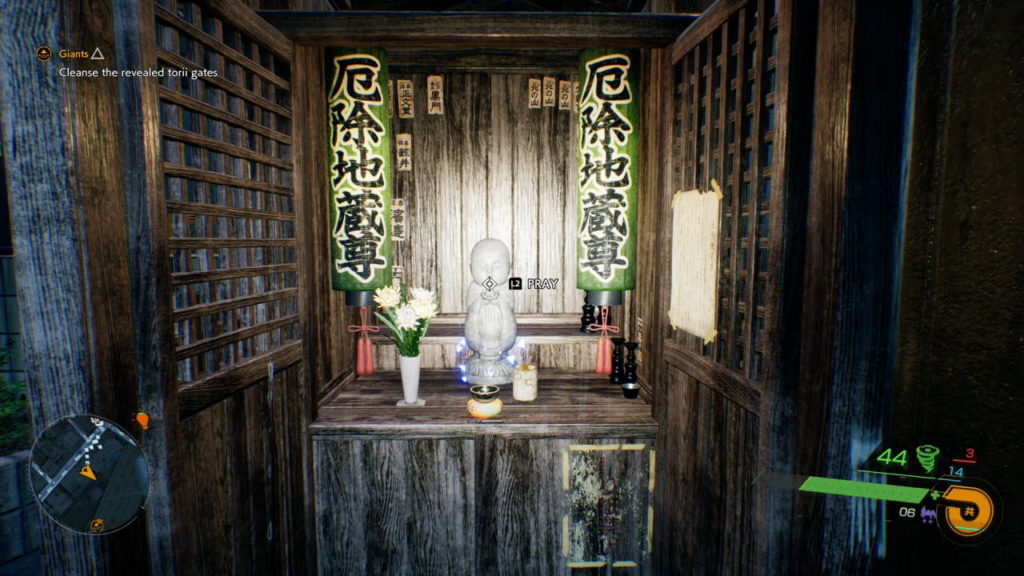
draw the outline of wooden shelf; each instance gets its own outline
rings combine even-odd
[[[518,402],[512,398],[511,385],[503,386],[499,397],[504,403],[503,413],[493,420],[478,420],[468,414],[466,404],[471,397],[467,385],[459,381],[457,372],[452,370],[425,370],[421,375],[419,396],[427,402],[424,407],[398,407],[394,404],[402,397],[400,374],[394,371],[357,378],[343,385],[340,391],[320,406],[318,418],[311,426],[313,437],[400,438],[443,438],[491,435],[507,437],[572,438],[619,437],[654,438],[658,427],[651,415],[651,407],[642,398],[626,399],[618,386],[610,384],[607,377],[591,373],[540,371],[538,399],[533,402]]]
[[[517,338],[521,338],[526,344],[563,344],[575,342],[596,340],[598,333],[583,333],[579,331],[579,324],[572,325],[562,324],[518,324],[517,329]],[[425,337],[420,341],[424,344],[456,344],[464,338],[464,324],[431,324]],[[376,345],[390,343],[390,331],[385,325],[380,325],[381,332],[370,337]]]

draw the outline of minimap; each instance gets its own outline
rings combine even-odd
[[[36,440],[31,453],[31,485],[41,506],[48,516],[67,529],[86,534],[100,534],[114,531],[127,525],[138,515],[148,496],[149,475],[145,458],[132,436],[110,421],[92,415],[82,415],[65,418],[48,427]]]

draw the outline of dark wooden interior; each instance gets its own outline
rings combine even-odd
[[[139,521],[102,539],[71,535],[43,519],[43,563],[47,574],[596,574],[598,569],[570,561],[568,526],[588,526],[568,494],[569,474],[605,474],[637,489],[622,506],[629,527],[629,552],[615,574],[809,574],[1010,573],[1024,564],[1020,457],[1024,255],[1021,86],[1024,64],[1016,45],[1024,12],[1018,4],[946,0],[895,5],[877,0],[755,0],[537,3],[549,12],[416,12],[409,2],[356,2],[355,11],[324,1],[47,0],[16,7],[1,30],[4,157],[33,412],[36,430],[70,413],[94,413],[123,424],[139,437],[151,470],[150,498]],[[395,348],[383,334],[373,338],[380,372],[369,377],[354,374],[353,310],[329,284],[324,46],[386,47],[392,80],[411,80],[420,95],[430,74],[445,75],[445,115],[393,120],[396,131],[414,136],[414,171],[395,173],[394,197],[406,200],[410,233],[394,252],[408,282],[437,289],[441,314],[423,345],[425,409],[394,407],[400,389]],[[570,110],[526,108],[529,78],[576,79],[580,47],[642,48],[642,166],[639,198],[637,287],[613,316],[625,335],[641,342],[640,399],[630,400],[593,372],[595,336],[578,332],[583,293],[575,288],[575,114]],[[798,479],[810,475],[848,478],[881,440],[893,433],[952,443],[969,437],[1000,462],[986,479],[1001,489],[1005,523],[986,545],[965,549],[888,522],[879,502],[798,493]],[[475,422],[464,411],[468,395],[454,377],[469,272],[465,254],[484,235],[507,242],[518,275],[558,277],[565,289],[517,293],[520,333],[541,367],[540,400],[527,405],[508,398],[500,420]],[[716,339],[710,343],[670,326],[671,201],[677,190],[710,189],[712,179],[723,188]],[[34,60],[35,48],[96,45],[120,68],[217,69],[216,78],[64,79]],[[145,434],[128,423],[141,410],[154,422]]]

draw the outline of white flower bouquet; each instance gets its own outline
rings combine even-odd
[[[408,288],[403,285],[380,288],[375,291],[374,299],[380,310],[374,313],[391,331],[391,335],[402,356],[415,357],[419,355],[419,340],[426,335],[430,320],[437,315],[436,295],[431,291],[420,288]]]

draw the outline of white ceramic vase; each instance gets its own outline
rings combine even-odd
[[[400,356],[400,366],[402,382],[404,401],[405,405],[416,405],[418,402],[418,392],[420,375],[421,357],[418,355],[413,357],[405,356]]]

